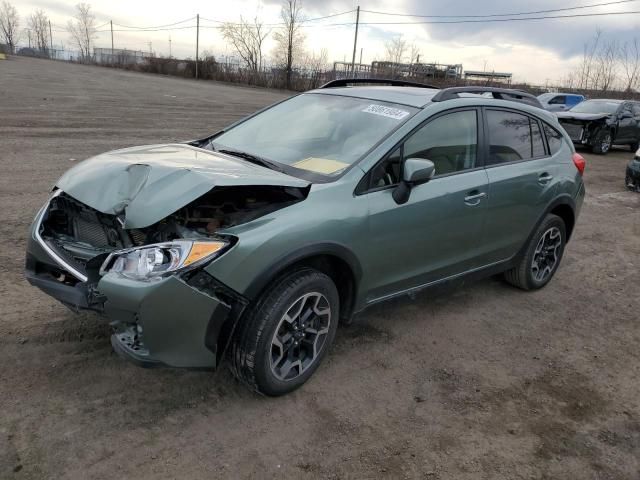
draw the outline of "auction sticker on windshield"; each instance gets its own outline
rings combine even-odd
[[[370,113],[400,120],[408,116],[410,112],[403,110],[395,108],[385,106],[381,105],[371,104],[361,111],[366,113]]]

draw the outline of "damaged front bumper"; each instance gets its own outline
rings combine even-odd
[[[248,303],[246,299],[201,269],[144,282],[128,279],[112,272],[101,276],[90,265],[85,269],[75,264],[46,242],[39,234],[45,207],[33,222],[28,241],[25,274],[29,282],[75,311],[91,310],[107,316],[114,330],[111,340],[115,352],[141,366],[164,366],[196,368],[214,368],[218,365],[237,322]]]

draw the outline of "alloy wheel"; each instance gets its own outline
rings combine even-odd
[[[559,251],[562,245],[562,235],[558,227],[552,227],[544,232],[538,243],[534,252],[531,268],[532,275],[536,281],[541,282],[547,279],[553,272],[559,261]]]
[[[609,151],[611,146],[612,138],[610,134],[608,134],[602,139],[601,146],[601,150],[604,154],[605,153]]]
[[[318,292],[311,292],[303,295],[293,302],[281,319],[274,333],[271,344],[270,360],[271,370],[275,377],[282,381],[293,380],[301,375],[316,362],[327,338],[331,321],[331,309],[328,299],[322,294]]]

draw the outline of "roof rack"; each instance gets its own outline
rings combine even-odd
[[[466,87],[453,87],[440,90],[431,100],[437,102],[459,98],[461,93],[469,93],[474,94],[491,93],[493,98],[517,102],[543,108],[539,100],[534,95],[520,90],[512,89],[489,87],[470,86]]]
[[[332,80],[318,88],[320,89],[341,87],[345,87],[350,85],[365,84],[370,84],[394,86],[426,88],[435,89],[440,88],[431,85],[420,83],[401,80],[384,79],[374,78],[349,78],[345,79]]]

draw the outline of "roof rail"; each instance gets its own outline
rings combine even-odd
[[[376,78],[348,78],[346,79],[339,79],[330,81],[320,87],[320,89],[341,87],[345,87],[350,85],[365,84],[370,84],[394,86],[401,86],[425,88],[436,89],[440,88],[431,85],[403,80],[382,79]]]
[[[520,90],[503,88],[472,86],[467,87],[453,87],[440,90],[431,100],[437,102],[459,98],[461,93],[479,94],[486,93],[491,93],[493,98],[517,102],[543,108],[539,100],[534,95]]]

